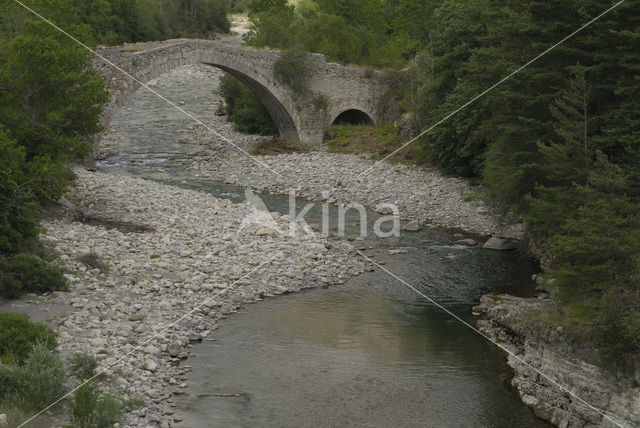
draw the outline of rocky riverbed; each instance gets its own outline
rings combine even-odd
[[[198,191],[187,190],[140,179],[78,170],[78,185],[68,197],[91,221],[87,224],[73,220],[72,216],[45,222],[43,239],[54,244],[71,273],[67,275],[72,285],[71,292],[50,294],[41,304],[71,305],[72,310],[53,319],[59,336],[59,350],[66,359],[76,352],[83,351],[99,357],[100,366],[113,375],[112,387],[124,398],[144,398],[143,407],[128,413],[121,426],[171,426],[174,422],[171,396],[182,393],[186,386],[181,377],[190,368],[182,362],[190,355],[192,343],[205,340],[221,318],[246,304],[271,296],[308,288],[340,283],[364,270],[366,264],[353,257],[353,247],[346,243],[333,244],[311,235],[288,237],[258,223],[246,222],[241,229],[243,219],[255,218],[255,209],[245,204],[235,204]],[[96,218],[114,220],[110,224],[150,226],[154,231],[127,232],[97,224]],[[102,268],[90,268],[77,260],[85,254],[93,254],[103,264]],[[271,217],[276,224],[288,228],[288,218],[274,213]]]
[[[635,374],[635,382],[632,376],[616,375],[586,361],[596,356],[597,352],[586,344],[577,352],[575,344],[568,344],[561,327],[551,328],[540,321],[538,314],[555,310],[556,302],[547,298],[522,298],[506,295],[488,295],[482,297],[481,304],[473,309],[483,315],[477,324],[481,331],[529,364],[552,378],[558,383],[597,409],[599,413],[559,388],[511,355],[508,356],[508,364],[513,368],[515,375],[511,382],[520,395],[523,402],[534,410],[537,416],[561,427],[589,427],[593,426],[610,427],[640,427],[640,397],[636,386],[640,373]]]
[[[310,236],[284,237],[255,223],[241,229],[242,219],[256,214],[251,206],[233,204],[206,194],[130,177],[79,171],[78,188],[68,197],[86,212],[154,227],[154,231],[135,233],[62,219],[47,221],[45,238],[54,243],[71,271],[72,292],[50,295],[39,306],[71,309],[53,319],[60,336],[60,349],[65,358],[82,349],[99,356],[102,368],[117,362],[109,371],[113,374],[113,387],[126,398],[143,397],[144,406],[125,415],[122,426],[171,426],[175,421],[172,396],[185,390],[184,374],[191,369],[183,361],[191,354],[193,343],[205,339],[222,317],[244,305],[267,296],[345,281],[369,267],[356,259],[351,246]],[[504,222],[476,197],[479,190],[460,179],[442,176],[436,170],[386,163],[360,176],[373,162],[363,156],[315,152],[258,157],[260,161],[281,175],[272,172],[204,128],[183,117],[148,93],[139,104],[145,117],[125,104],[120,114],[119,128],[110,129],[100,145],[100,157],[113,158],[125,146],[132,150],[125,162],[143,165],[149,175],[208,178],[284,195],[293,189],[299,198],[345,204],[356,202],[378,211],[382,202],[397,205],[401,216],[424,225],[451,227],[486,236],[522,237],[523,224]],[[237,134],[223,116],[215,116],[221,101],[212,95],[221,72],[204,64],[177,69],[149,84],[166,96],[179,92],[182,98],[173,100],[246,151],[264,138]],[[570,353],[569,348],[554,348],[546,331],[524,322],[529,316],[518,309],[525,304],[491,306],[484,298],[486,318],[500,320],[483,325],[483,329],[530,361],[552,377],[564,372],[562,355]],[[517,373],[514,381],[524,400],[541,416],[564,426],[579,426],[585,422],[598,424],[597,415],[581,414],[561,392],[517,366],[517,360],[508,360]],[[612,382],[602,389],[611,401],[594,394],[595,404],[624,416],[638,408],[617,410],[626,401],[613,398]],[[77,257],[93,252],[108,268],[87,268]],[[203,302],[207,303],[171,330],[163,331],[163,327]],[[180,150],[167,151],[169,137],[179,139]],[[272,216],[286,230],[287,216]],[[243,279],[244,275],[276,255],[274,259]],[[557,380],[581,384],[566,374]],[[510,345],[511,330],[518,339]],[[144,342],[159,332],[156,339]],[[117,360],[130,352],[123,362]],[[588,367],[579,361],[575,366]]]
[[[308,153],[298,153],[258,157],[259,161],[281,175],[276,175],[264,166],[245,155],[236,154],[232,159],[218,156],[199,156],[190,167],[196,176],[223,180],[229,183],[250,186],[259,190],[277,193],[287,193],[293,189],[296,195],[303,198],[347,205],[354,202],[380,212],[382,204],[389,203],[395,205],[403,218],[417,221],[423,225],[450,227],[481,235],[496,235],[501,237],[520,238],[523,232],[522,224],[507,223],[489,209],[478,197],[479,188],[475,188],[462,179],[444,176],[436,170],[400,164],[382,163],[370,171],[359,175],[375,164],[364,156],[317,151]]]

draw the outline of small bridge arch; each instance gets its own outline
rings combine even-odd
[[[142,85],[138,82],[146,83],[175,68],[196,63],[204,63],[221,69],[239,79],[258,96],[272,117],[282,137],[299,141],[306,145],[321,144],[324,130],[346,111],[360,111],[373,123],[377,122],[379,114],[379,104],[384,88],[376,72],[327,63],[322,54],[308,54],[306,58],[309,68],[313,71],[309,84],[312,96],[298,97],[291,90],[276,79],[273,70],[280,53],[275,51],[262,51],[246,49],[211,40],[176,39],[167,41],[102,48],[97,53],[135,77],[138,81],[133,80],[98,56],[94,57],[93,66],[103,77],[106,86],[111,93],[111,99],[103,111],[102,124],[105,130],[118,108]],[[320,108],[314,100],[321,97],[327,101]]]
[[[369,114],[359,109],[355,108],[345,110],[340,113],[330,121],[330,125],[337,124],[344,124],[367,125],[374,125],[376,122]]]

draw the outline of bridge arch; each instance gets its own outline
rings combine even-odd
[[[331,120],[330,124],[344,124],[367,125],[372,125],[376,123],[367,113],[362,110],[354,108],[351,108],[339,113],[336,117]]]
[[[239,79],[255,93],[264,105],[274,121],[282,137],[299,141],[306,145],[321,144],[325,128],[333,123],[339,115],[349,110],[361,111],[373,124],[377,121],[380,98],[384,91],[384,86],[374,72],[326,62],[324,55],[310,54],[306,57],[313,72],[309,88],[312,94],[321,95],[327,100],[325,108],[318,108],[313,96],[296,97],[290,88],[280,83],[274,75],[274,65],[281,54],[275,51],[262,51],[240,48],[221,41],[183,39],[101,48],[94,58],[93,67],[102,75],[111,98],[102,114],[102,126],[106,129],[117,110],[140,86],[176,68],[190,64],[203,63],[219,68]],[[137,80],[132,79],[116,69],[113,65],[126,71]],[[98,144],[100,136],[96,136],[94,143]]]
[[[293,119],[287,110],[271,91],[257,81],[231,68],[220,65],[212,64],[206,63],[220,69],[230,74],[239,80],[253,92],[260,100],[269,113],[279,132],[281,137],[294,140],[299,140],[299,134]]]

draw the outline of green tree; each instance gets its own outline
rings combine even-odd
[[[98,75],[90,69],[90,60],[86,50],[44,22],[25,19],[17,27],[20,34],[2,42],[5,48],[0,57],[0,159],[3,165],[0,177],[0,296],[14,298],[21,293],[63,289],[66,284],[62,270],[49,264],[52,256],[37,240],[41,207],[58,199],[71,181],[72,175],[68,167],[70,161],[80,158],[92,148],[83,140],[100,129],[98,124],[102,104],[108,96]],[[62,6],[53,15],[74,17],[70,2],[53,0],[52,4]],[[83,25],[70,26],[90,39],[88,26]]]
[[[621,168],[608,160],[606,156],[599,152],[588,177],[589,185],[576,185],[575,189],[581,201],[580,206],[570,215],[566,217],[553,239],[553,249],[555,256],[554,276],[558,279],[559,287],[571,298],[601,297],[606,290],[626,286],[632,278],[636,270],[637,256],[640,252],[640,217],[637,204],[628,196],[629,184]],[[576,287],[580,289],[580,293],[575,292]]]
[[[267,46],[279,48],[288,48],[292,46],[294,34],[291,34],[290,27],[294,21],[295,17],[294,12],[294,7],[288,4],[287,0],[252,0],[249,6],[249,17],[253,25],[251,31],[244,36],[245,41],[250,44],[257,46]]]
[[[53,160],[64,158],[77,158],[87,153],[91,148],[81,139],[100,130],[98,123],[102,104],[109,97],[98,74],[90,69],[90,61],[86,50],[42,21],[26,21],[21,35],[14,38],[9,45],[5,61],[0,66],[2,85],[0,89],[0,123],[10,130],[12,135],[26,151],[27,159],[46,158]]]

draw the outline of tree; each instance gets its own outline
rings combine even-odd
[[[14,38],[9,45],[6,60],[0,66],[0,75],[3,83],[0,89],[0,123],[11,130],[11,134],[25,150],[29,160],[48,157],[53,160],[63,157],[77,158],[87,153],[91,148],[81,139],[100,130],[99,119],[102,103],[107,100],[108,95],[98,74],[90,69],[89,57],[86,50],[42,21],[26,21],[21,35]]]
[[[563,221],[552,240],[555,257],[554,275],[558,280],[559,287],[569,299],[583,299],[591,297],[601,297],[604,292],[614,288],[627,287],[636,270],[637,256],[640,252],[640,216],[637,205],[629,196],[629,184],[621,168],[613,163],[602,153],[598,152],[592,169],[589,174],[587,185],[575,185],[575,191],[580,199],[580,206]],[[578,294],[576,288],[581,289]]]
[[[26,19],[20,25],[20,34],[3,43],[6,48],[2,53],[0,65],[0,156],[2,167],[0,174],[0,296],[13,298],[24,292],[38,292],[63,289],[66,283],[62,269],[50,265],[51,255],[38,240],[40,211],[43,206],[58,199],[69,184],[72,176],[68,163],[85,155],[91,148],[84,138],[99,130],[99,120],[102,104],[108,96],[98,75],[91,70],[87,51],[46,23]],[[89,34],[87,26],[76,26],[77,33]]]
[[[267,46],[279,48],[288,48],[292,46],[293,34],[291,34],[290,28],[295,18],[294,11],[294,7],[288,4],[287,0],[252,0],[249,6],[249,17],[254,27],[244,36],[245,41],[250,44],[257,46]]]

